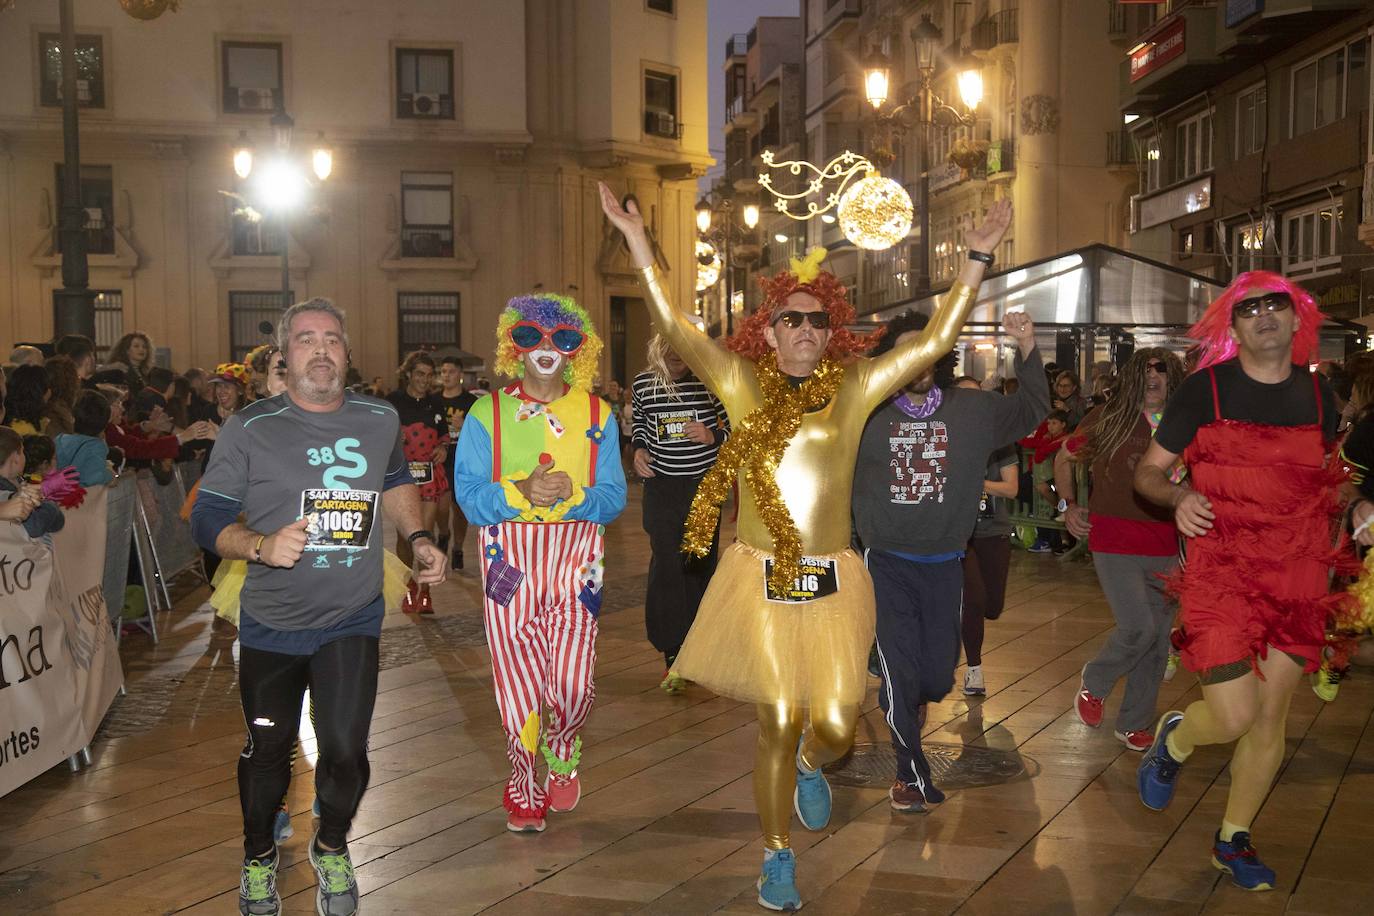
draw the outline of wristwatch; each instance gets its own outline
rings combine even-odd
[[[1070,506],[1075,504],[1071,503],[1062,497],[1058,502],[1056,509],[1057,513],[1061,514],[1067,511]]]

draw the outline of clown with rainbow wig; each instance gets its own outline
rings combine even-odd
[[[1348,543],[1332,544],[1340,512],[1343,470],[1333,456],[1338,416],[1333,393],[1321,375],[1312,371],[1322,316],[1309,292],[1275,273],[1256,271],[1238,275],[1189,333],[1198,343],[1196,367],[1169,401],[1153,440],[1135,470],[1135,488],[1145,499],[1172,509],[1177,529],[1186,537],[1186,563],[1170,584],[1181,605],[1181,660],[1202,682],[1202,699],[1163,715],[1138,770],[1138,791],[1145,806],[1160,811],[1170,803],[1181,768],[1198,746],[1235,742],[1226,809],[1212,846],[1212,863],[1243,889],[1259,891],[1275,887],[1276,874],[1261,861],[1250,841],[1250,830],[1284,757],[1286,717],[1291,696],[1303,672],[1315,672],[1321,663],[1328,620],[1343,612],[1344,594],[1330,594],[1330,573],[1358,569]],[[1170,472],[1180,455],[1188,468],[1187,482],[1171,481]]]
[[[788,911],[801,907],[789,834],[793,810],[806,829],[822,830],[830,819],[831,795],[821,767],[848,752],[867,685],[866,657],[874,636],[874,587],[861,558],[850,548],[851,492],[860,437],[870,413],[952,348],[987,267],[1011,220],[1009,201],[994,204],[983,227],[965,232],[971,256],[924,332],[874,359],[860,358],[876,338],[847,330],[854,317],[844,285],[821,266],[822,248],[763,283],[764,300],[724,348],[705,335],[670,301],[636,202],[621,204],[603,183],[600,198],[607,218],[624,234],[658,332],[719,398],[736,426],[699,488],[687,521],[684,549],[701,556],[710,550],[720,506],[734,481],[740,486],[737,541],[725,549],[674,667],[681,676],[729,697],[757,704],[760,731],[754,767],[754,795],[764,835],[764,860],[758,883],[758,902],[767,909]]]
[[[496,697],[512,770],[503,797],[511,832],[543,832],[546,813],[572,811],[580,797],[581,730],[594,701],[595,642],[602,595],[604,530],[625,509],[626,485],[619,454],[617,422],[606,402],[588,390],[603,346],[585,310],[569,297],[534,293],[510,300],[498,323],[496,370],[516,380],[477,401],[465,419],[457,446],[454,497],[478,532],[484,584],[484,621],[492,659]],[[537,775],[541,756],[547,768],[545,779]]]

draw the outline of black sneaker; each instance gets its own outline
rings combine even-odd
[[[462,549],[456,549],[452,551],[451,566],[453,570],[461,570],[464,568],[463,553]]]

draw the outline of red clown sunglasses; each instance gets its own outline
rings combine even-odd
[[[571,356],[580,351],[586,339],[582,331],[569,325],[560,324],[551,329],[545,329],[535,322],[529,321],[522,321],[513,325],[508,332],[510,339],[516,350],[522,353],[540,349],[546,341],[557,351],[566,356]]]

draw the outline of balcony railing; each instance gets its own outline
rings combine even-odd
[[[725,118],[726,124],[734,121],[744,110],[745,104],[745,100],[743,95],[736,97],[727,107]]]
[[[1018,8],[1012,7],[989,15],[973,26],[971,37],[972,49],[976,51],[989,51],[1000,45],[1018,42]]]
[[[989,176],[1013,175],[1015,171],[1014,140],[1010,139],[1002,139],[991,143],[988,149],[986,161],[986,171]]]
[[[739,56],[746,56],[748,47],[748,33],[736,33],[727,39],[726,46],[726,57]]]
[[[1106,162],[1108,166],[1137,166],[1139,159],[1135,140],[1130,131],[1122,130],[1110,131],[1106,132]]]

